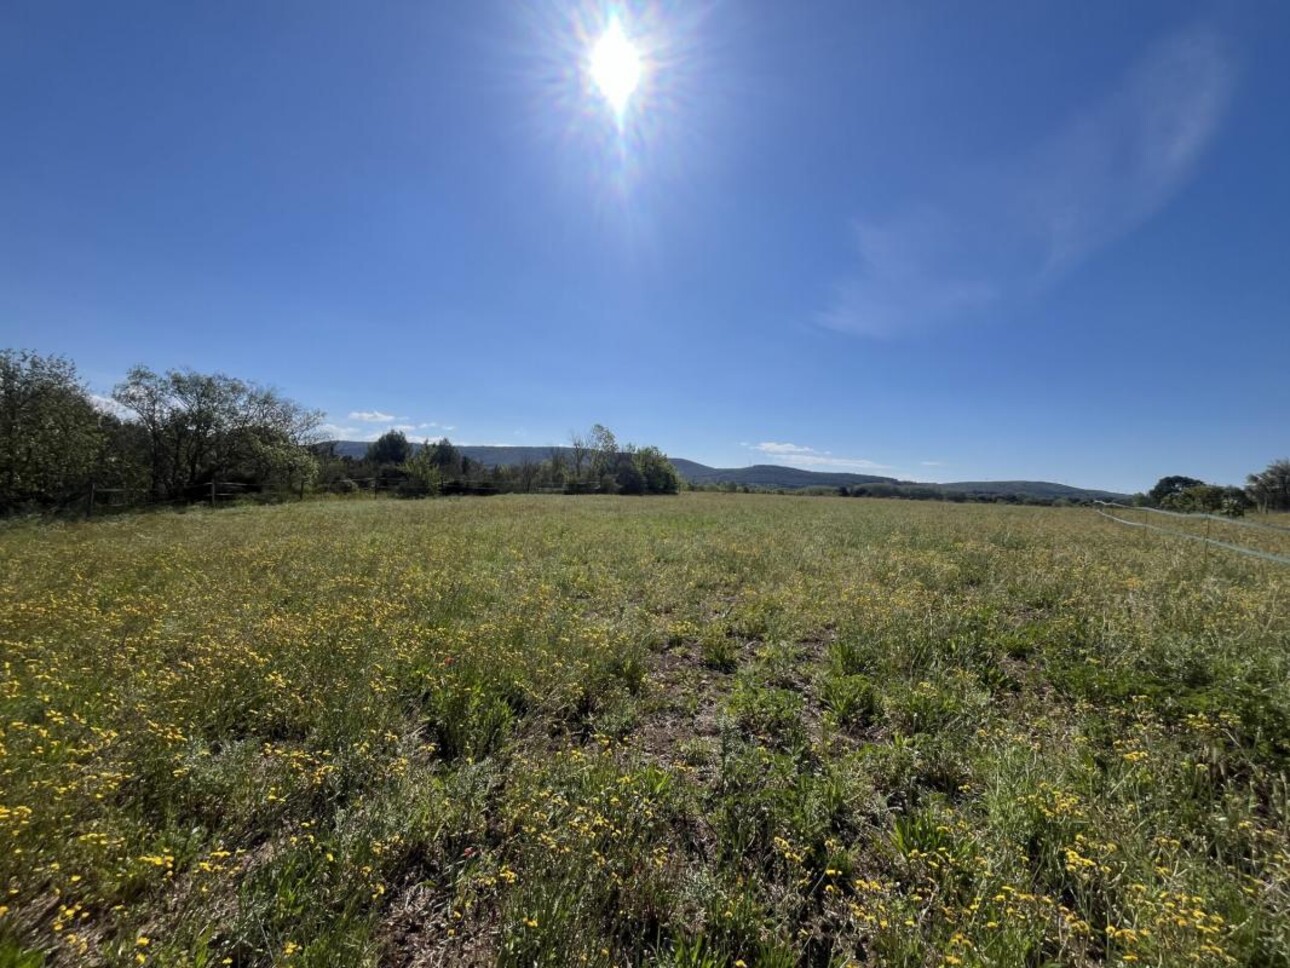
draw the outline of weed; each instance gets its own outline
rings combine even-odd
[[[22,966],[495,964],[668,965],[1286,965],[1290,942],[1290,663],[1287,576],[1270,563],[1196,554],[1074,510],[689,494],[665,501],[556,496],[422,502],[342,501],[118,518],[47,528],[18,523],[0,537],[0,963]]]

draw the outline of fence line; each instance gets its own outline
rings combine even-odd
[[[84,499],[84,513],[86,517],[93,517],[96,510],[118,511],[162,507],[177,507],[200,504],[207,504],[214,507],[219,499],[239,498],[245,496],[267,496],[273,498],[281,498],[287,496],[301,496],[298,488],[266,488],[240,482],[224,481],[212,481],[204,483],[179,485],[179,493],[170,497],[160,498],[153,496],[150,488],[103,487],[91,482]],[[126,495],[124,502],[100,504],[99,497],[114,494]],[[143,495],[130,501],[129,495]],[[232,487],[241,490],[225,490]]]
[[[1264,529],[1290,533],[1290,527],[1259,522],[1253,522],[1240,519],[1200,512],[1180,512],[1145,506],[1132,506],[1114,502],[1095,501],[1093,503],[1105,506],[1120,508],[1128,510],[1141,510],[1164,515],[1193,519],[1208,519],[1239,526],[1260,529]]]
[[[303,501],[305,494],[303,488],[265,487],[233,481],[211,481],[203,483],[180,485],[177,495],[163,498],[153,496],[150,488],[103,487],[91,482],[81,502],[84,516],[91,519],[97,511],[117,511],[163,507],[176,507],[204,504],[214,507],[222,500],[244,497],[263,497],[275,500],[293,497]],[[368,477],[347,479],[358,486],[356,493],[369,493],[374,497],[399,492],[407,481]],[[447,494],[467,494],[487,496],[501,492],[487,484],[462,481],[444,482]],[[126,495],[122,502],[101,501],[109,495]],[[341,493],[325,487],[328,493]]]
[[[1115,522],[1127,526],[1146,529],[1168,535],[1214,545],[1225,549],[1282,564],[1290,565],[1290,556],[1279,555],[1225,542],[1199,535],[1195,535],[1163,528],[1144,522],[1127,521],[1094,507],[1095,513]]]

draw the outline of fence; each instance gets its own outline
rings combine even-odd
[[[1290,527],[1263,522],[1255,522],[1242,519],[1199,512],[1181,512],[1145,506],[1138,507],[1114,502],[1095,501],[1096,504],[1128,510],[1139,510],[1156,514],[1185,519],[1206,519],[1242,527],[1290,533]]]
[[[164,498],[155,497],[148,488],[103,487],[91,482],[85,496],[84,511],[87,518],[101,511],[120,511],[153,507],[173,507],[207,503],[217,508],[219,501],[253,496],[275,500],[290,498],[304,499],[304,489],[267,488],[257,485],[227,481],[213,481],[206,483],[182,486],[180,495]]]
[[[425,496],[432,493],[428,486],[418,484],[413,478],[343,478],[323,488],[334,493],[342,493],[337,487],[346,483],[354,485],[357,492],[371,490],[374,497],[383,491],[397,494],[401,496]],[[496,483],[453,479],[440,481],[433,493],[438,495],[449,496],[457,495],[490,496],[502,493]]]
[[[1204,543],[1207,547],[1211,545],[1225,550],[1266,560],[1281,564],[1290,565],[1290,556],[1253,548],[1210,537],[1209,532],[1212,521],[1275,532],[1285,536],[1290,529],[1266,523],[1250,522],[1203,513],[1190,514],[1146,507],[1134,507],[1113,502],[1095,501],[1093,510],[1103,517],[1122,525]],[[1143,521],[1130,521],[1102,509],[1113,508],[1124,510],[1134,510],[1193,520],[1204,520],[1206,524],[1206,535],[1201,535],[1162,527]]]
[[[75,499],[62,506],[63,512],[75,512],[81,506],[87,518],[104,511],[121,511],[154,507],[177,507],[205,503],[217,508],[219,501],[246,497],[274,501],[293,499],[303,500],[307,495],[306,488],[275,488],[230,481],[212,481],[206,483],[182,486],[180,495],[157,499],[148,488],[103,487],[91,482],[80,505]],[[428,496],[430,489],[419,489],[411,479],[365,477],[361,478],[345,478],[315,488],[315,493],[350,494],[393,495],[404,497]],[[502,493],[496,483],[451,479],[440,483],[433,493],[445,496],[490,496]],[[600,491],[598,486],[585,492],[589,493]],[[562,489],[551,489],[554,494]]]

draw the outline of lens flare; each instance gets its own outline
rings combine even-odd
[[[660,0],[520,0],[515,30],[502,35],[515,92],[523,99],[527,109],[516,113],[526,135],[535,137],[544,154],[560,161],[554,171],[571,193],[584,196],[639,240],[649,232],[647,224],[653,203],[673,205],[711,149],[706,119],[722,115],[729,96],[727,79],[737,76],[719,61],[712,46],[703,42],[713,0],[682,5]]]
[[[594,46],[590,54],[589,73],[596,86],[617,115],[621,118],[633,93],[640,83],[642,72],[642,60],[637,50],[624,33],[618,20],[614,17]]]

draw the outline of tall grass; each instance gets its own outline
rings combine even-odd
[[[418,502],[356,501],[141,516],[0,531],[0,965],[549,964],[790,965],[1290,964],[1290,700],[1286,569],[1127,529],[1078,510],[696,494],[670,499],[515,497]]]

